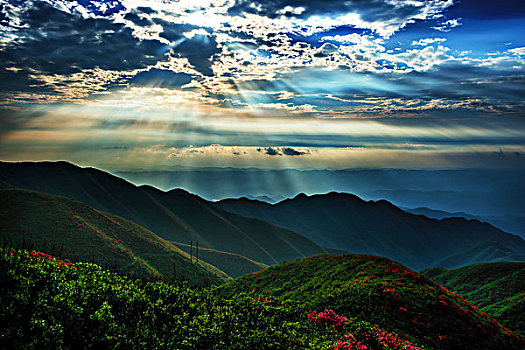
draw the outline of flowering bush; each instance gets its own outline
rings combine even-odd
[[[346,317],[338,315],[332,310],[325,310],[318,313],[316,311],[312,311],[308,316],[309,321],[316,324],[333,326],[336,330],[340,330],[344,329],[345,323],[349,320]]]
[[[354,335],[350,334],[348,334],[344,336],[345,340],[337,343],[332,346],[332,350],[366,350],[369,348],[368,347],[355,339]]]
[[[29,254],[31,258],[33,261],[38,260],[52,261],[56,262],[59,266],[63,266],[74,267],[74,264],[69,262],[65,262],[50,255],[40,252],[32,250]],[[10,255],[14,255],[16,253],[15,252],[11,250],[9,251]]]
[[[422,350],[415,346],[410,342],[405,340],[400,339],[397,335],[383,331],[376,331],[374,335],[378,342],[386,348],[394,350]]]

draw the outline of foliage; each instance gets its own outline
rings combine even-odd
[[[525,336],[525,263],[512,263],[500,262],[496,263],[481,264],[450,270],[439,268],[424,270],[423,274],[452,290],[479,307],[483,311],[496,318],[504,325],[522,336]]]
[[[388,333],[398,333],[403,340],[437,349],[499,349],[503,347],[510,349],[519,349],[524,345],[522,340],[469,302],[419,274],[389,259],[374,256],[352,255],[333,256],[328,254],[275,266],[228,282],[218,288],[218,294],[227,297],[232,297],[239,293],[250,293],[255,296],[262,296],[273,299],[277,298],[294,304],[296,308],[317,310],[330,309],[339,315],[355,318],[379,325]]]
[[[152,277],[185,280],[192,284],[199,285],[219,284],[221,282],[220,271],[205,264],[196,265],[190,262],[188,255],[169,242],[138,225],[115,215],[95,210],[82,203],[62,197],[24,190],[0,190],[0,236],[4,241],[4,245],[39,250],[59,257],[77,261],[92,262],[127,275],[144,278]],[[222,272],[222,278],[226,277]]]
[[[304,307],[309,303],[299,302],[290,295],[285,299],[275,296],[238,290],[230,298],[221,296],[224,287],[214,292],[207,289],[192,289],[185,283],[172,283],[136,279],[109,272],[94,264],[64,261],[43,253],[0,248],[0,279],[4,282],[0,286],[0,329],[0,343],[4,348],[89,349],[109,348],[122,349],[263,349],[378,350],[397,349],[419,350],[449,348],[517,349],[524,344],[511,334],[490,334],[481,344],[471,337],[472,345],[466,345],[458,339],[452,340],[453,331],[439,337],[433,327],[425,328],[427,335],[418,337],[416,329],[392,331],[392,321],[380,325],[364,321],[365,316],[339,312],[342,304],[357,302],[349,298],[340,302],[330,299],[336,307],[319,312],[309,311]],[[238,280],[242,281],[249,277],[259,282],[266,276],[274,276],[274,267]],[[483,323],[479,333],[492,332],[491,328]],[[375,302],[371,307],[381,307],[377,300],[369,299],[361,302]],[[310,259],[322,265],[329,260],[323,255],[322,260]],[[442,342],[430,347],[429,337]],[[390,266],[404,275],[398,266]],[[494,322],[495,329],[501,331],[501,327]],[[315,297],[317,293],[310,293],[309,297]],[[319,285],[321,293],[327,292]],[[236,284],[229,282],[229,289]],[[371,312],[368,319],[375,319]],[[294,264],[285,264],[286,269]],[[416,315],[416,309],[409,309]]]

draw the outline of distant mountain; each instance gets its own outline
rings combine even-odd
[[[525,189],[522,182],[521,187],[517,187],[512,189],[500,189],[495,191],[490,189],[468,190],[427,190],[423,191],[419,190],[378,190],[361,193],[364,198],[376,200],[381,199],[389,200],[398,206],[411,208],[428,207],[449,212],[467,212],[473,215],[484,216],[521,216],[525,211]]]
[[[367,321],[391,332],[396,332],[417,340],[427,349],[523,349],[525,342],[506,330],[502,325],[456,294],[452,293],[433,281],[391,260],[375,256],[351,255],[333,256],[324,254],[301,260],[271,267],[267,269],[226,282],[217,289],[218,295],[233,299],[245,293],[253,297],[268,300],[281,300],[297,308],[320,311],[325,310],[332,310],[338,315],[352,318],[351,323]],[[406,349],[411,348],[392,345],[384,348],[397,349]],[[315,318],[316,312],[311,314]]]
[[[485,241],[474,245],[469,249],[453,254],[438,261],[433,265],[437,267],[452,268],[462,266],[492,262],[502,262],[525,261],[525,255],[516,253],[516,250],[509,246],[496,242]]]
[[[499,246],[510,251],[509,259],[525,260],[525,241],[517,236],[506,233],[486,223],[462,218],[450,218],[441,220],[431,219],[424,216],[407,213],[387,201],[367,202],[354,195],[339,193],[330,194],[309,196],[303,195],[272,205],[246,199],[225,200],[214,203],[221,208],[242,215],[260,219],[301,234],[326,247],[336,247],[357,253],[375,254],[388,257],[401,262],[413,268],[419,269],[435,266],[445,258],[458,254],[463,255],[457,266],[471,263],[466,259],[468,251],[483,242],[496,242]],[[472,255],[473,261],[478,263],[477,255]]]
[[[365,194],[372,191],[383,190],[409,190],[426,192],[447,190],[453,192],[478,191],[507,192],[508,198],[519,198],[519,195],[512,193],[515,189],[524,187],[525,170],[515,169],[462,169],[440,170],[378,169],[346,169],[340,170],[318,169],[288,169],[278,170],[255,168],[217,168],[185,169],[166,171],[122,171],[115,173],[136,184],[149,184],[164,190],[176,188],[184,188],[207,199],[219,199],[245,197],[252,195],[269,197],[275,199],[279,196],[290,198],[300,193],[316,194],[334,191],[352,193],[368,199]],[[432,201],[411,207],[427,206],[434,207]],[[452,211],[467,211],[467,207]]]
[[[202,284],[219,283],[228,276],[204,262],[198,266],[190,261],[189,256],[177,247],[138,225],[115,215],[93,209],[82,203],[64,197],[23,190],[0,190],[0,240],[12,247],[22,247],[34,249],[66,259],[96,263],[110,268],[114,271],[140,277],[151,277],[155,276],[188,281],[192,284]]]
[[[475,219],[483,222],[487,222],[506,232],[513,233],[519,235],[523,238],[525,237],[525,216],[508,215],[498,216],[477,216],[462,212],[450,212],[422,207],[412,209],[403,207],[400,208],[410,213],[418,215],[424,215],[430,218],[440,219],[454,217],[463,217],[470,220]]]
[[[454,291],[481,308],[481,309],[497,319],[510,329],[525,337],[525,263],[508,263],[495,263],[475,265],[452,270],[437,268],[429,269],[421,272],[426,276]]]
[[[484,221],[481,217],[468,214],[464,212],[449,212],[441,210],[432,209],[425,207],[421,207],[412,209],[410,208],[401,207],[399,208],[405,211],[417,215],[423,215],[429,218],[440,219],[455,217],[462,217],[468,220],[475,220]]]
[[[130,220],[150,230],[166,240],[182,243],[199,242],[200,247],[235,253],[268,265],[312,255],[327,251],[309,239],[293,232],[270,224],[257,219],[249,218],[223,210],[197,196],[182,190],[175,190],[164,192],[150,186],[138,187],[114,175],[92,168],[81,168],[66,162],[14,163],[2,163],[0,165],[0,180],[11,186],[61,195],[83,202],[99,210],[110,212]]]

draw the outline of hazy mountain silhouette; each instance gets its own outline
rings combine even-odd
[[[224,200],[214,204],[219,207],[243,215],[261,219],[304,235],[324,246],[341,248],[352,252],[376,254],[394,259],[414,268],[431,267],[448,257],[465,252],[482,242],[495,242],[500,246],[510,250],[512,254],[506,254],[510,260],[525,260],[525,241],[517,236],[506,233],[486,223],[462,218],[449,218],[441,220],[431,219],[421,215],[410,214],[384,200],[367,202],[354,195],[339,193],[312,196],[300,195],[273,205],[247,199]],[[472,263],[468,258],[457,259],[456,267]]]

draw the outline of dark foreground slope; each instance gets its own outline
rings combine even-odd
[[[440,268],[429,269],[421,272],[426,276],[456,292],[479,307],[490,315],[496,318],[508,328],[525,337],[525,263],[491,263],[470,266],[452,270]]]
[[[416,339],[429,348],[438,349],[521,349],[525,343],[492,318],[467,301],[430,280],[391,260],[374,256],[352,255],[335,256],[327,255],[320,255],[311,258],[271,267],[262,271],[227,282],[219,288],[218,292],[225,297],[233,297],[245,293],[270,299],[279,298],[295,305],[300,308],[316,310],[333,309],[337,314],[365,320],[391,331]]]
[[[277,227],[257,219],[248,218],[216,208],[210,203],[197,196],[182,190],[174,190],[166,192],[147,186],[138,187],[122,179],[105,172],[91,168],[81,168],[65,162],[15,163],[0,162],[0,180],[6,185],[65,196],[85,203],[94,208],[115,214],[130,220],[150,230],[164,239],[187,244],[198,241],[201,247],[236,253],[266,264],[274,264],[284,261],[305,257],[325,251],[322,247],[307,238],[285,229]]]
[[[434,267],[445,259],[449,258],[445,263],[462,265],[481,261],[468,259],[478,258],[480,254],[468,253],[474,246],[482,242],[498,251],[497,257],[502,259],[525,260],[525,241],[517,236],[506,233],[486,223],[462,218],[450,218],[441,220],[431,219],[421,215],[412,215],[385,201],[365,201],[354,195],[342,193],[330,193],[311,196],[301,195],[274,205],[246,199],[224,200],[215,204],[219,207],[243,215],[260,219],[301,234],[326,247],[336,247],[357,253],[375,254],[391,258],[415,269]],[[508,250],[506,258],[501,249]]]
[[[215,284],[227,277],[223,272],[207,264],[196,265],[190,261],[189,255],[172,244],[140,226],[114,215],[93,209],[82,203],[63,197],[31,191],[30,190],[0,190],[0,238],[12,246],[27,246],[63,258],[97,263],[118,272],[141,277],[157,276],[172,279],[186,280],[193,284]]]

